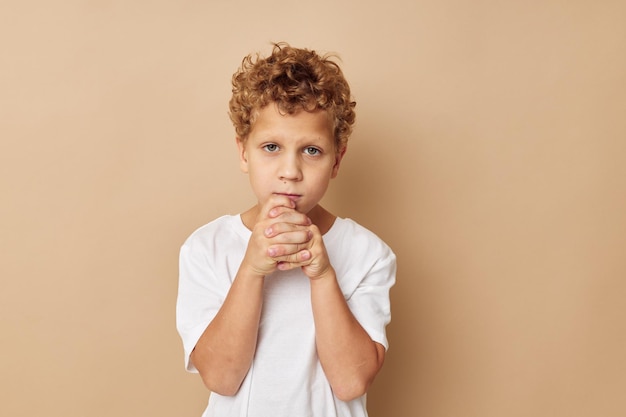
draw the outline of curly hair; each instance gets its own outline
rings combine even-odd
[[[351,99],[350,89],[338,64],[331,60],[332,56],[328,55],[320,56],[313,50],[294,48],[285,43],[276,43],[270,56],[263,58],[257,53],[255,58],[251,55],[246,56],[237,72],[232,77],[232,97],[229,103],[229,114],[239,138],[245,140],[252,129],[258,110],[273,102],[277,104],[280,111],[290,115],[302,110],[309,111],[322,110],[327,111],[334,124],[334,136],[338,152],[345,149],[355,120],[354,108],[357,103]]]

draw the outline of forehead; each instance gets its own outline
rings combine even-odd
[[[249,138],[294,138],[311,139],[315,138],[333,141],[333,124],[330,116],[327,111],[323,110],[307,111],[303,110],[290,114],[281,111],[274,102],[256,111]]]

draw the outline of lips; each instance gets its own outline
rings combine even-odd
[[[290,200],[295,201],[301,198],[302,197],[300,194],[282,193],[276,193],[274,194],[285,196],[289,198]]]

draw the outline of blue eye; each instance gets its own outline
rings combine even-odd
[[[278,146],[275,144],[267,144],[263,146],[263,149],[269,152],[275,152],[278,150]]]
[[[321,152],[320,150],[314,147],[307,147],[306,149],[305,147],[305,152],[307,155],[314,156],[320,154]]]

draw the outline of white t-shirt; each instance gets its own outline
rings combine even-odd
[[[289,271],[278,271],[265,277],[263,307],[260,321],[257,346],[252,364],[237,394],[233,396],[222,396],[212,392],[204,417],[366,417],[365,395],[350,402],[341,401],[334,396],[316,353],[314,324],[311,304],[309,279],[299,268]],[[183,341],[186,369],[191,372],[197,372],[189,358],[198,340],[223,303],[244,256],[251,233],[242,222],[241,217],[228,215],[219,218],[195,231],[182,246],[180,254],[180,271],[177,307],[177,328]],[[389,290],[395,281],[396,264],[395,256],[389,247],[374,234],[350,219],[337,218],[323,239],[341,289],[352,313],[373,340],[388,348],[385,328],[390,320]]]

